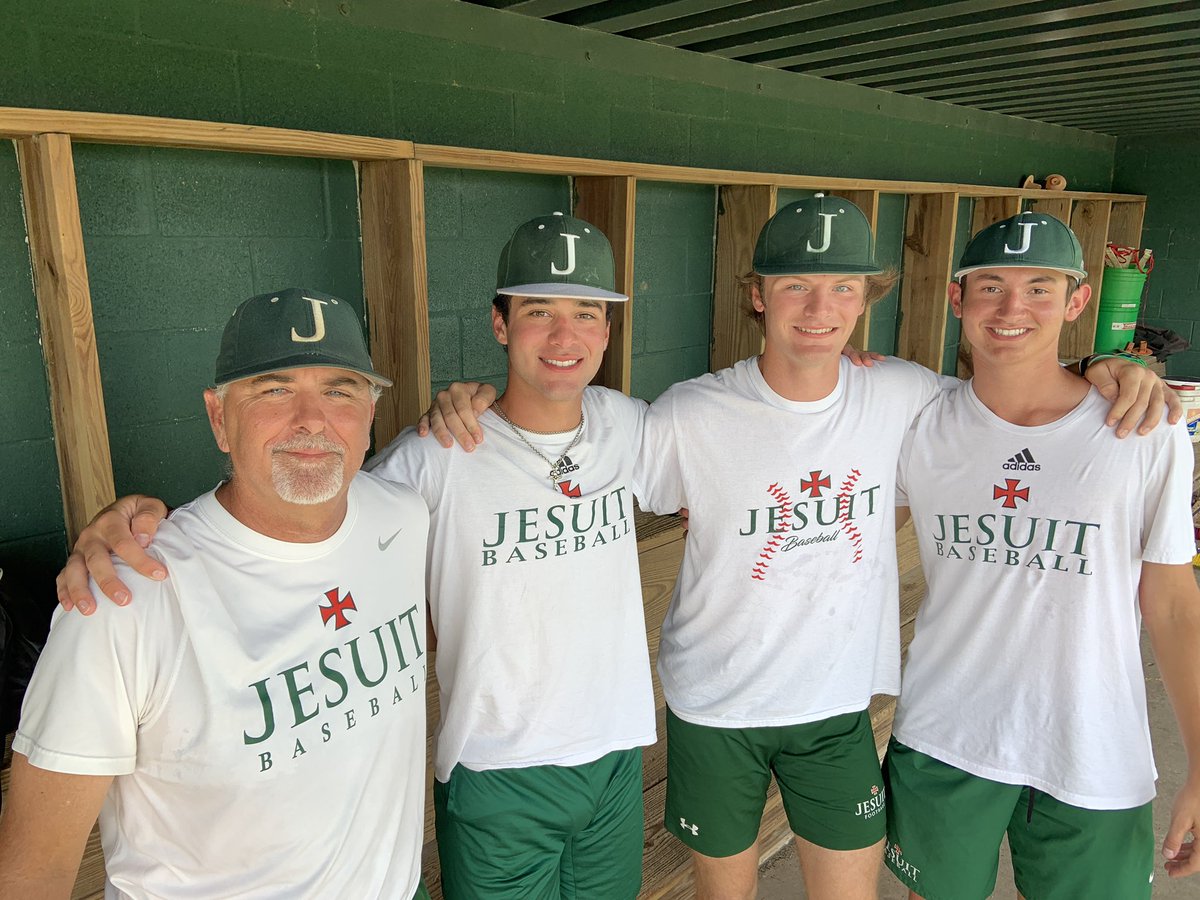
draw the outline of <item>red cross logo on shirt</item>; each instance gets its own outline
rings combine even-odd
[[[565,481],[559,482],[555,486],[566,496],[576,498],[581,497],[581,487],[577,485],[573,485],[569,479]]]
[[[325,592],[325,596],[330,602],[330,606],[319,606],[323,624],[329,623],[330,618],[334,619],[335,625],[335,631],[351,623],[346,616],[346,610],[358,610],[351,594],[347,593],[343,599],[338,599],[339,589],[334,588]]]
[[[801,491],[808,491],[810,497],[818,498],[821,497],[821,488],[830,488],[831,484],[830,477],[818,470],[810,472],[809,479],[801,479]]]
[[[1001,507],[1009,509],[1017,509],[1016,499],[1029,501],[1030,487],[1019,488],[1020,483],[1019,479],[1005,479],[1005,487],[1001,489],[1000,485],[993,485],[994,492],[993,499],[1005,498]]]

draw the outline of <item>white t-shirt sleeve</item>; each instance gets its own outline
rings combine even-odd
[[[635,468],[634,490],[640,505],[644,510],[663,515],[672,514],[689,505],[685,491],[681,462],[678,451],[678,435],[675,425],[676,408],[679,396],[677,388],[671,388],[650,405],[644,421],[640,453]]]
[[[132,589],[133,601],[125,608],[102,601],[90,617],[57,609],[47,641],[26,693],[13,747],[38,768],[74,775],[121,775],[133,772],[137,756],[138,728],[161,714],[180,662],[183,640],[180,629],[170,624],[178,609],[168,582],[152,582],[119,565],[118,574]],[[100,595],[94,581],[90,589]]]
[[[418,435],[415,426],[408,426],[396,438],[364,463],[363,469],[386,481],[412,488],[421,494],[430,510],[436,507],[441,498],[442,487],[450,455],[462,451],[458,448],[444,448],[432,436],[423,438]]]
[[[1194,455],[1185,425],[1180,423],[1170,427],[1170,433],[1153,465],[1153,470],[1147,475],[1143,527],[1143,562],[1161,564],[1182,564],[1190,562],[1196,551],[1191,505],[1192,480]]]

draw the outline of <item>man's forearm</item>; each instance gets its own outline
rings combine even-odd
[[[1189,778],[1200,778],[1200,636],[1200,593],[1196,587],[1190,566],[1148,566],[1144,569],[1164,569],[1181,570],[1147,580],[1144,574],[1141,600],[1145,626],[1149,635],[1163,683],[1173,708],[1189,759]]]

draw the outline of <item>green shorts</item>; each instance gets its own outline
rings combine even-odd
[[[888,866],[904,884],[927,900],[982,900],[992,894],[996,882],[999,846],[1007,832],[1012,856],[1016,886],[1023,896],[1040,900],[1078,900],[1082,898],[1150,898],[1155,858],[1151,803],[1125,810],[1091,810],[1068,805],[1042,792],[980,778],[892,740],[885,765],[888,801],[888,841],[885,857]]]
[[[456,765],[448,783],[434,782],[436,832],[444,898],[454,900],[634,900],[641,886],[644,820],[641,748],[612,752],[594,762],[572,767],[548,766],[477,771]]]
[[[789,824],[795,834],[821,847],[837,850],[861,849],[879,842],[885,835],[885,797],[870,719],[866,711],[839,715],[820,721],[795,725],[737,729],[703,726],[685,722],[667,709],[668,769],[665,828],[694,850],[710,857],[727,857],[748,849],[758,836],[771,775],[776,778]]]
[[[413,900],[431,900],[429,893],[422,879],[418,884],[417,890],[413,896]]]

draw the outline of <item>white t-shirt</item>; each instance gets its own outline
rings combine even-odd
[[[487,440],[471,453],[446,449],[408,429],[368,464],[378,476],[416,487],[431,510],[428,577],[431,615],[438,641],[436,657],[441,713],[435,749],[435,776],[445,783],[457,763],[474,770],[588,763],[610,752],[654,743],[655,718],[634,527],[634,467],[646,405],[609,389],[589,387],[582,398],[586,421],[580,441],[569,453],[569,470],[556,487],[548,479],[549,465],[515,435],[509,425],[489,410],[479,419]],[[574,430],[558,435],[523,434],[553,461],[574,438]]]
[[[150,552],[164,561],[172,576],[158,584],[119,567],[134,601],[125,609],[101,602],[92,618],[58,614],[24,702],[15,748],[39,768],[74,774],[115,776],[99,816],[110,898],[315,897],[409,898],[418,886],[423,828],[425,741],[425,612],[423,582],[428,513],[417,495],[360,473],[349,488],[347,518],[333,537],[315,544],[274,541],[240,524],[208,493],[176,511],[161,527]]]
[[[907,439],[898,480],[911,505],[929,593],[918,615],[893,733],[900,742],[970,773],[999,782],[1031,786],[1074,806],[1096,809],[1132,808],[1153,799],[1155,779],[1139,646],[1140,618],[1137,595],[1142,563],[1184,564],[1195,554],[1190,507],[1192,450],[1183,427],[1161,427],[1148,436],[1118,440],[1105,420],[1110,405],[1094,390],[1072,411],[1054,423],[1029,428],[1011,424],[987,410],[968,383],[931,404]]]
[[[690,508],[690,529],[679,579],[663,628],[658,667],[668,705],[682,720],[717,727],[777,726],[813,721],[866,708],[873,692],[895,693],[899,688],[898,587],[894,526],[894,478],[903,436],[919,411],[939,391],[939,377],[915,364],[892,358],[860,369],[841,359],[838,386],[823,400],[791,402],[772,391],[753,357],[725,370],[673,386],[654,403],[647,418],[642,460],[648,491],[639,495],[644,507],[660,513]]]

